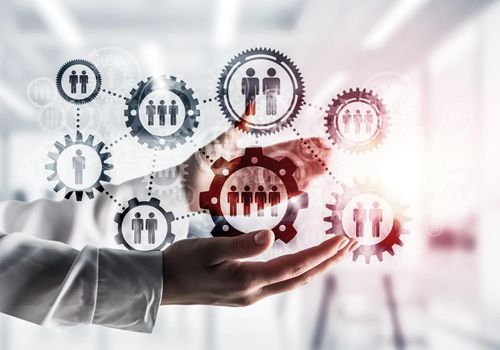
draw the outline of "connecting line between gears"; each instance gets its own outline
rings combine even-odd
[[[148,196],[151,197],[152,195],[153,186],[153,182],[156,164],[156,159],[158,155],[158,147],[155,147],[154,150],[152,162],[152,168],[150,176],[150,180],[148,183]]]
[[[203,214],[207,214],[208,213],[207,210],[199,210],[201,211],[193,212],[175,218],[175,221],[179,221],[182,220],[199,215]]]
[[[124,99],[122,100],[128,101],[128,98],[122,95],[103,88],[102,91],[108,93],[108,95],[119,98],[120,99]]]
[[[105,150],[108,150],[114,146],[112,145],[116,145],[119,141],[121,141],[129,136],[127,135],[129,134],[124,134],[114,141],[110,142],[106,147],[105,145]]]
[[[112,195],[109,191],[108,192],[107,190],[103,193],[107,196],[115,203],[122,209],[120,210],[124,210],[127,208],[120,203],[120,201],[119,203],[116,197]]]
[[[308,152],[310,152],[314,159],[316,159],[318,162],[333,180],[336,184],[340,183],[334,175],[330,168],[328,166],[325,160],[321,159],[319,155],[319,152],[314,149],[312,144],[307,140],[304,139],[298,131],[295,128],[291,130],[298,136],[302,145]]]
[[[78,106],[76,109],[76,127],[78,131],[80,127],[80,109]]]

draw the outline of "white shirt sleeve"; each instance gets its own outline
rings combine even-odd
[[[140,332],[151,332],[154,326],[162,295],[162,252],[135,252],[86,246],[80,251],[62,242],[68,242],[77,230],[75,223],[83,224],[76,213],[75,204],[70,201],[56,201],[40,200],[28,204],[12,201],[0,203],[0,311],[7,314],[35,323],[59,328],[79,324],[93,324]],[[93,212],[108,209],[98,207],[102,201],[98,198],[82,212]]]

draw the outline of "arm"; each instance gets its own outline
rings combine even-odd
[[[88,215],[94,211],[103,212],[108,209],[97,199],[78,211],[74,202],[65,200],[60,202],[45,200],[40,200],[30,203],[11,201],[0,203],[0,312],[35,323],[55,327],[61,327],[79,324],[96,324],[110,327],[143,332],[150,332],[154,325],[162,293],[162,260],[161,253],[141,253],[110,249],[102,249],[86,246],[80,251],[62,242],[75,241],[81,235],[85,235],[85,224],[94,232],[93,217]],[[116,293],[120,293],[121,297],[116,299]]]

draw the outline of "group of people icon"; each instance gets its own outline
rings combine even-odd
[[[77,85],[80,84],[80,91],[83,95],[87,93],[87,86],[89,82],[89,77],[86,72],[85,70],[82,70],[80,75],[77,75],[75,70],[72,70],[72,71],[69,77],[70,90],[71,94],[76,94],[77,92]]]
[[[164,100],[160,100],[159,105],[155,105],[153,100],[149,100],[146,106],[146,114],[148,118],[148,126],[155,126],[155,116],[158,115],[159,123],[160,126],[165,126],[165,118],[167,114],[170,116],[170,125],[174,127],[177,123],[177,116],[179,112],[179,108],[175,100],[172,100],[169,106],[166,105]]]
[[[371,229],[372,237],[380,237],[380,226],[383,219],[383,211],[380,207],[379,202],[375,201],[372,204],[372,208],[368,210],[364,208],[363,202],[358,202],[355,209],[353,209],[353,220],[355,224],[356,237],[363,237],[364,235],[365,223],[371,222]]]
[[[249,67],[246,71],[247,76],[242,79],[242,93],[245,97],[245,116],[256,115],[256,99],[260,92],[260,82],[259,78],[255,77],[255,69]],[[270,68],[266,71],[268,76],[262,79],[262,92],[265,96],[266,100],[266,115],[277,115],[277,96],[280,95],[280,78],[276,77],[276,71],[274,68]]]
[[[142,231],[145,229],[148,233],[148,244],[154,244],[155,242],[156,231],[158,230],[158,221],[155,217],[155,215],[152,211],[148,214],[148,218],[145,220],[141,217],[141,213],[136,212],[132,220],[131,227],[134,234],[134,244],[141,244],[142,240]]]
[[[362,125],[364,122],[364,132],[371,135],[374,122],[374,116],[372,113],[371,109],[367,109],[363,116],[359,109],[356,109],[353,115],[347,108],[342,116],[342,121],[344,133],[349,135],[353,130],[355,134],[360,134],[362,131]],[[352,124],[354,124],[354,130],[351,129]]]
[[[227,195],[227,201],[229,205],[230,216],[238,216],[238,204],[241,203],[243,210],[243,216],[250,216],[252,204],[255,203],[257,210],[257,215],[262,218],[264,215],[266,204],[270,205],[271,209],[270,213],[272,217],[278,216],[278,204],[281,202],[280,193],[277,186],[273,185],[269,194],[265,191],[263,186],[259,185],[256,192],[252,192],[250,186],[246,185],[241,193],[237,191],[237,187],[233,185]]]
[[[86,159],[81,149],[77,149],[75,152],[75,156],[73,156],[72,161],[72,167],[74,171],[75,185],[79,185],[83,184],[83,172],[85,168]]]

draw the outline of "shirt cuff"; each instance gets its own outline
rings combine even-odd
[[[139,332],[151,333],[154,327],[162,297],[163,279],[163,260],[161,251],[149,252],[128,251],[104,248],[99,250],[98,258],[97,289],[96,304],[92,322],[94,324],[115,328]]]

